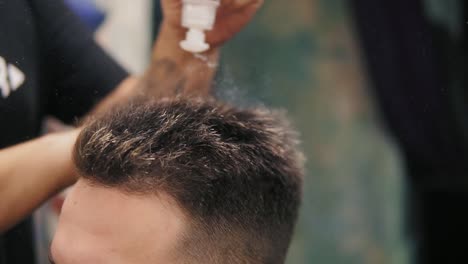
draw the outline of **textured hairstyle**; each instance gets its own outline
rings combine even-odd
[[[163,192],[171,196],[189,217],[189,231],[181,239],[180,250],[191,263],[280,263],[284,261],[296,220],[301,197],[303,156],[297,149],[296,135],[281,113],[261,108],[249,109],[239,109],[226,104],[210,100],[177,98],[175,99],[132,104],[104,115],[88,123],[79,136],[74,151],[74,161],[81,176],[95,184],[116,188],[129,193],[146,194]]]

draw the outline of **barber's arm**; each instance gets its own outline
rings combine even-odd
[[[120,83],[116,89],[96,106],[94,112],[104,111],[117,103],[122,103],[134,96],[142,96],[158,98],[180,94],[208,95],[216,68],[211,65],[218,63],[219,48],[223,43],[231,38],[247,24],[261,5],[263,0],[223,0],[218,12],[218,16],[214,29],[207,34],[207,42],[213,47],[203,55],[202,59],[182,50],[179,45],[185,34],[185,30],[180,25],[181,0],[162,0],[164,19],[153,50],[151,63],[144,75],[140,77],[131,76]],[[28,215],[44,201],[64,188],[74,183],[76,177],[71,159],[71,151],[80,129],[75,129],[67,132],[52,134],[12,147],[0,151],[0,234]]]
[[[154,46],[150,65],[142,77],[130,77],[126,80],[109,96],[103,102],[99,107],[107,108],[107,106],[136,95],[142,95],[157,98],[179,94],[200,95],[209,95],[212,80],[216,71],[221,45],[230,39],[237,33],[252,19],[259,7],[263,4],[263,0],[222,0],[218,11],[214,30],[207,32],[207,41],[211,47],[209,51],[196,56],[181,49],[178,43],[185,38],[186,29],[182,28],[180,24],[181,10],[181,0],[161,0],[164,17],[159,34]]]
[[[0,234],[4,231],[29,214],[43,202],[51,196],[74,182],[73,176],[73,166],[71,160],[71,150],[79,131],[77,130],[72,130],[67,132],[51,134],[7,149],[0,150]]]

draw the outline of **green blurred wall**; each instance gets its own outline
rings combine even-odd
[[[402,171],[396,148],[384,133],[374,106],[352,29],[352,23],[345,0],[266,0],[265,6],[252,24],[224,49],[222,75],[217,79],[223,94],[236,101],[245,102],[245,98],[250,98],[247,103],[264,103],[270,106],[286,108],[302,135],[304,149],[308,159],[304,202],[299,223],[287,263],[370,263],[407,263],[407,246],[403,232],[402,216],[403,188]]]

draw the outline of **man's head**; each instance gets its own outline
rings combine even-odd
[[[295,134],[279,114],[265,109],[239,109],[221,103],[191,99],[174,99],[129,106],[105,115],[89,123],[79,136],[74,151],[74,161],[81,177],[65,202],[51,252],[57,264],[79,263],[283,263],[287,251],[297,216],[301,196],[302,174],[302,155],[297,150]]]

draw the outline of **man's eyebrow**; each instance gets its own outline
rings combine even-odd
[[[48,257],[50,264],[55,264],[55,261],[53,260],[52,249],[51,251],[51,246],[49,246]]]

